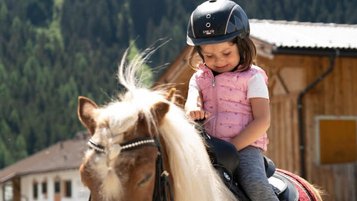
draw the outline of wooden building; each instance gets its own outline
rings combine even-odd
[[[257,48],[258,53],[256,63],[266,71],[269,77],[269,86],[271,106],[271,126],[268,132],[270,142],[267,154],[276,163],[277,167],[291,171],[300,175],[324,191],[324,201],[357,201],[357,62],[357,25],[349,25],[262,20],[250,20],[251,36]],[[188,62],[192,48],[186,46],[177,58],[159,78],[158,83],[176,83],[179,91],[184,98],[186,97],[188,81],[193,72]]]

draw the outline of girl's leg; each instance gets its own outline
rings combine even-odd
[[[252,146],[248,146],[248,147],[240,151],[239,152],[239,167],[236,173],[239,182],[242,187],[248,196],[252,201],[279,201],[278,198],[274,192],[272,187],[269,183],[266,175],[263,156],[262,151],[258,148]]]

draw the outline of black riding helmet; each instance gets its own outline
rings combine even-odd
[[[250,31],[248,18],[245,12],[239,5],[232,1],[228,0],[210,0],[203,3],[196,8],[192,13],[188,24],[187,33],[187,44],[193,46],[216,43],[227,41],[231,40],[237,36],[243,39],[248,36]]]

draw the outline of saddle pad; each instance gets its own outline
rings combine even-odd
[[[281,169],[277,169],[277,171],[283,174],[287,179],[293,183],[295,187],[298,191],[299,195],[299,201],[313,201],[318,200],[318,199],[308,183],[303,179],[297,175],[296,175],[292,173]]]

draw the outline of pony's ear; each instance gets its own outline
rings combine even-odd
[[[152,112],[157,119],[157,123],[160,125],[162,121],[162,120],[168,111],[169,109],[169,104],[165,102],[160,102],[158,103],[157,103],[151,108]]]
[[[80,96],[78,98],[78,103],[77,114],[80,121],[89,131],[91,136],[92,135],[95,133],[96,123],[94,119],[95,111],[98,107],[95,102],[86,97]]]
[[[155,104],[151,109],[152,112],[157,119],[156,120],[159,125],[161,124],[162,120],[168,111],[169,109],[169,104],[166,102],[159,102]],[[173,103],[177,100],[175,100],[175,96],[176,88],[172,88],[167,92],[166,97],[166,99],[171,102]]]
[[[166,98],[167,100],[173,103],[177,102],[176,101],[175,95],[176,91],[176,88],[171,88],[167,93]]]

